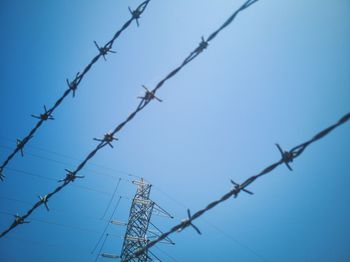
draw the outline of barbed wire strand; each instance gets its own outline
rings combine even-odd
[[[152,91],[150,91],[144,86],[146,91],[144,97],[139,97],[141,100],[135,111],[133,112],[111,132],[105,134],[103,138],[95,138],[93,139],[99,142],[96,146],[77,167],[74,171],[66,170],[67,173],[65,178],[58,181],[63,183],[53,191],[44,196],[44,199],[37,202],[22,216],[16,216],[14,222],[0,234],[0,238],[5,235],[16,227],[21,224],[26,224],[26,219],[38,208],[42,205],[47,203],[48,200],[69,184],[79,178],[84,178],[84,176],[76,176],[82,170],[89,160],[93,158],[98,151],[108,145],[113,148],[112,142],[118,139],[114,136],[142,110],[153,100],[162,101],[154,95],[163,85],[166,81],[173,77],[185,66],[199,55],[208,46],[208,42],[214,39],[218,34],[222,30],[226,27],[233,21],[237,14],[250,6],[259,0],[248,0],[228,18],[221,27],[208,37],[206,41],[202,36],[202,40],[196,48],[185,59],[180,66],[172,71],[162,80],[158,83]]]
[[[246,189],[246,188],[258,178],[267,174],[274,170],[278,165],[285,164],[291,171],[291,167],[289,165],[292,161],[303,153],[306,148],[315,142],[323,138],[336,128],[350,120],[350,111],[334,124],[328,127],[317,134],[309,140],[293,148],[289,151],[282,151],[277,143],[276,145],[281,153],[281,159],[267,167],[257,174],[249,178],[241,184],[237,184],[231,180],[234,186],[234,188],[222,196],[221,198],[210,203],[204,208],[191,215],[189,208],[188,211],[188,218],[183,221],[172,228],[167,232],[164,233],[156,239],[151,241],[144,247],[140,249],[135,253],[133,258],[132,256],[125,261],[129,261],[141,255],[147,250],[170,235],[176,232],[179,232],[186,228],[190,226],[194,228],[200,235],[201,233],[199,230],[192,222],[203,215],[207,212],[215,207],[219,204],[226,201],[232,197],[236,198],[241,191],[251,194],[254,194]]]
[[[80,83],[95,63],[102,57],[106,60],[105,56],[109,53],[116,53],[111,50],[116,39],[120,36],[122,32],[128,28],[131,23],[135,20],[138,26],[139,24],[138,20],[146,8],[150,0],[147,0],[143,2],[133,11],[129,8],[131,14],[131,18],[117,31],[111,40],[106,43],[103,47],[98,45],[95,40],[94,42],[99,52],[83,70],[82,73],[78,72],[75,77],[72,81],[66,80],[68,87],[63,94],[55,103],[52,107],[48,109],[44,105],[44,113],[38,116],[34,115],[31,116],[38,119],[37,123],[27,136],[22,139],[17,139],[17,145],[15,149],[10,153],[0,167],[0,180],[3,181],[5,177],[3,173],[4,169],[12,159],[19,151],[23,157],[23,150],[25,146],[33,137],[36,132],[45,121],[50,120],[54,120],[52,115],[56,108],[60,106],[64,99],[72,92],[74,97],[77,89]]]

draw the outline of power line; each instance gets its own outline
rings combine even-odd
[[[22,203],[22,204],[31,205],[31,203],[30,202],[15,198],[4,196],[0,196],[0,199],[3,199],[8,201]],[[100,219],[96,217],[93,217],[85,215],[79,214],[79,216],[88,219],[98,221],[100,221]],[[67,214],[67,212],[63,210],[55,208],[53,208],[49,211],[56,212],[62,214]],[[7,213],[5,214],[8,215],[13,216],[13,214]]]
[[[76,168],[74,171],[68,170],[65,178],[60,181],[63,183],[51,192],[45,195],[45,201],[41,200],[37,202],[23,215],[15,219],[15,221],[6,229],[0,234],[0,237],[2,237],[19,225],[25,223],[24,221],[39,207],[44,204],[46,204],[49,199],[59,192],[69,184],[73,182],[78,178],[84,178],[84,176],[77,176],[78,173],[84,168],[88,161],[94,157],[98,151],[107,146],[113,147],[112,142],[117,139],[115,136],[118,132],[122,130],[125,125],[134,119],[134,117],[148,105],[151,101],[155,99],[159,101],[160,99],[156,97],[156,92],[163,86],[165,82],[172,78],[184,67],[192,61],[206,49],[211,41],[217,36],[219,32],[232,23],[232,22],[239,12],[244,10],[259,0],[247,0],[244,4],[231,15],[220,28],[215,31],[209,36],[207,40],[202,39],[198,46],[188,55],[182,63],[158,83],[152,91],[148,90],[144,85],[145,91],[146,89],[144,96],[138,98],[141,100],[136,109],[125,120],[115,127],[113,131],[105,134],[103,138],[95,139],[100,142],[95,147]]]
[[[98,253],[96,257],[95,262],[97,261],[101,253],[103,248],[104,248],[105,243],[109,235],[108,232],[105,236],[105,237]]]
[[[52,115],[56,109],[56,108],[60,106],[65,98],[72,92],[74,98],[77,89],[80,83],[83,79],[85,75],[89,72],[93,65],[102,57],[106,60],[105,56],[109,53],[115,53],[111,49],[115,41],[121,34],[124,30],[128,28],[131,23],[135,20],[138,26],[139,24],[138,20],[146,8],[150,0],[147,0],[142,3],[133,11],[129,8],[131,14],[131,18],[126,22],[124,24],[119,31],[117,31],[110,41],[108,41],[105,45],[100,47],[94,40],[94,42],[99,52],[83,70],[82,73],[78,72],[75,77],[72,81],[66,80],[68,87],[63,94],[55,103],[52,107],[48,109],[44,105],[44,113],[37,115],[33,115],[31,116],[38,119],[37,123],[27,136],[21,139],[17,139],[17,145],[13,151],[7,157],[0,167],[0,179],[3,180],[5,176],[3,174],[4,169],[15,155],[20,152],[23,157],[23,150],[25,146],[33,137],[36,132],[45,121],[50,120],[54,120]]]
[[[26,172],[28,171],[21,170],[14,168],[6,167],[6,169],[17,173],[20,174],[29,176],[36,177],[40,179],[46,179],[44,180],[54,181],[56,182],[60,179],[41,175],[31,172]],[[79,188],[90,191],[95,192],[109,196],[110,196],[114,195],[110,193],[103,190],[98,189],[80,185],[71,185],[74,187]],[[122,178],[119,178],[119,180],[122,180]]]
[[[81,231],[83,231],[96,234],[100,232],[93,230],[86,228],[82,228],[78,226],[66,224],[61,223],[57,222],[40,219],[36,218],[32,218],[31,220],[37,222],[60,227],[76,230]],[[5,211],[0,211],[0,215],[1,214],[9,216],[13,216],[14,215],[10,213]]]
[[[203,218],[204,222],[206,222],[206,223],[228,239],[235,243],[237,245],[245,249],[255,256],[261,259],[263,261],[268,262],[270,261],[255,250],[246,244],[243,243],[239,240],[228,233],[224,231],[210,221],[207,221],[209,220]]]
[[[79,162],[82,160],[80,159],[60,152],[54,151],[51,149],[44,148],[41,146],[35,146],[31,144],[32,145],[27,145],[26,148],[30,148],[41,151],[45,153],[53,154],[54,155],[72,160]],[[89,166],[93,166],[104,169],[123,174],[129,176],[137,178],[141,178],[135,175],[134,175],[130,172],[123,170],[116,169],[99,163],[91,163],[93,162],[89,163]],[[26,152],[26,155],[28,155],[39,158],[65,165],[67,164],[67,162],[61,162],[54,159],[48,158],[41,155],[33,154]],[[4,141],[12,142],[14,140],[7,137],[5,137],[0,135],[0,139]],[[12,147],[5,145],[0,145],[0,147],[10,150],[12,150]],[[69,165],[73,165],[69,163],[68,163]]]
[[[36,158],[49,161],[60,165],[67,166],[74,166],[74,164],[73,163],[57,160],[49,157],[31,153],[32,152],[26,152],[26,155]],[[85,168],[85,170],[96,173],[98,173],[98,175],[101,175],[113,178],[119,178],[114,175],[106,173],[101,173],[100,171],[96,172],[96,171],[90,168]],[[106,167],[104,168],[109,169],[112,171],[120,173],[130,177],[138,177],[127,172],[115,170],[111,168]],[[3,145],[0,144],[0,147],[3,148],[7,149],[11,149],[10,147]],[[4,169],[5,170],[10,168],[7,165]],[[92,164],[93,163],[89,163],[90,167]]]
[[[31,205],[31,202],[16,198],[5,196],[0,196],[0,199],[6,200],[8,201],[21,203],[27,205]],[[83,217],[84,218],[101,222],[101,219],[101,218],[94,217],[86,215],[80,214],[79,213],[79,217]],[[50,209],[50,211],[55,212],[62,214],[67,214],[66,210],[59,209],[55,208]],[[125,196],[119,195],[119,197],[128,200],[130,200],[131,199]],[[4,211],[3,214],[6,215],[13,216],[13,214]],[[110,221],[104,219],[102,221]]]
[[[175,262],[177,262],[179,261],[172,256],[172,255],[158,247],[157,245],[155,248],[165,255],[171,260]]]
[[[289,170],[293,170],[292,169],[289,164],[296,158],[302,154],[306,148],[315,142],[323,138],[336,128],[350,120],[350,111],[340,119],[334,124],[330,126],[318,133],[313,137],[309,140],[299,145],[294,147],[288,151],[283,151],[277,143],[276,145],[281,154],[281,159],[267,167],[257,174],[245,180],[242,184],[238,184],[232,181],[234,188],[222,196],[221,198],[210,203],[204,208],[198,211],[192,215],[188,208],[188,218],[176,225],[167,232],[166,232],[161,235],[156,239],[149,242],[146,246],[135,253],[134,256],[125,261],[129,261],[132,259],[141,255],[156,244],[175,232],[179,232],[186,228],[190,226],[194,228],[200,235],[201,233],[197,227],[193,223],[193,221],[200,217],[210,210],[214,208],[219,204],[226,201],[232,197],[236,198],[241,191],[251,194],[246,188],[256,180],[261,177],[269,173],[281,164],[285,164]]]
[[[92,248],[91,254],[93,254],[100,243],[107,230],[114,215],[120,203],[120,201],[122,197],[119,197],[119,198],[111,215],[109,220],[108,220],[104,229],[101,235],[93,249]]]
[[[119,186],[121,179],[119,179],[114,191],[106,208],[101,218],[100,217],[101,221],[105,216],[107,212],[108,211],[110,206],[112,202],[119,187]]]
[[[255,250],[247,245],[243,243],[239,240],[228,233],[224,231],[216,225],[207,219],[203,218],[204,222],[209,226],[213,228],[214,230],[222,235],[239,246],[245,249],[255,256],[259,258],[263,261],[269,261]],[[188,207],[184,204],[173,197],[168,193],[161,189],[159,187],[154,185],[154,189],[158,190],[161,193],[174,202],[178,205],[186,209],[188,209]]]
[[[48,247],[63,248],[67,248],[67,246],[65,246],[58,244],[52,244],[42,241],[34,241],[30,239],[25,239],[11,236],[7,236],[6,240],[7,239],[11,239],[16,241],[25,242],[27,244],[31,244],[40,246],[42,248],[44,246]]]

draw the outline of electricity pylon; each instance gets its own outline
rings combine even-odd
[[[149,198],[152,185],[147,183],[142,179],[139,181],[133,181],[133,184],[137,185],[137,190],[132,202],[129,214],[129,217],[125,234],[120,259],[122,261],[142,262],[161,261],[152,252],[148,250],[137,258],[133,257],[136,252],[137,251],[145,246],[152,237],[157,237],[161,231],[150,222],[152,214],[163,215],[172,218],[172,216]],[[149,230],[149,225],[153,226],[156,230]],[[170,239],[166,239],[167,243],[174,244]],[[147,233],[150,233],[150,237],[147,237]]]

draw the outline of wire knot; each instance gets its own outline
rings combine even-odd
[[[41,116],[37,116],[32,114],[31,116],[35,118],[39,119],[43,121],[50,120],[54,120],[54,119],[51,113],[51,110],[47,110],[46,106],[44,104],[43,108],[44,106],[44,113],[42,114],[39,115]]]
[[[107,46],[101,47],[99,46],[95,40],[94,42],[95,46],[96,46],[100,53],[100,56],[101,54],[106,62],[106,55],[109,53],[116,53],[115,51],[111,50],[111,47],[106,45]]]
[[[73,181],[77,178],[84,178],[84,176],[78,176],[74,173],[76,172],[73,172],[67,169],[64,170],[67,172],[67,173],[65,178],[58,181],[59,182],[69,183],[70,182],[75,182]]]
[[[182,227],[177,231],[179,232],[183,230],[185,228],[189,226],[190,226],[194,229],[195,229],[196,232],[201,235],[202,234],[200,230],[192,223],[192,217],[189,209],[187,209],[187,212],[188,218],[181,221]]]
[[[281,155],[281,161],[284,162],[288,169],[291,171],[293,170],[289,164],[289,163],[293,162],[294,157],[295,159],[296,153],[292,151],[283,151],[282,149],[278,143],[275,144],[279,151]]]
[[[47,203],[48,201],[47,195],[43,196],[44,197],[40,196],[37,197],[41,200],[39,201],[44,204],[46,209],[47,209],[48,212],[49,210],[49,208]]]
[[[141,99],[146,103],[150,102],[152,99],[156,99],[158,102],[162,102],[164,100],[162,100],[156,96],[154,91],[150,91],[146,86],[142,85],[142,86],[145,90],[145,94],[144,96],[140,96],[136,98]]]
[[[129,11],[132,16],[132,18],[136,20],[137,26],[139,26],[139,19],[142,13],[142,11],[141,11],[138,9],[137,9],[133,11],[132,11],[130,7],[128,7]]]
[[[19,139],[17,139],[16,146],[17,148],[20,152],[22,157],[24,156],[23,149],[24,145],[24,141]]]
[[[240,191],[244,191],[244,192],[249,194],[251,195],[255,194],[254,193],[246,189],[241,185],[243,184],[239,184],[235,182],[232,179],[231,182],[234,186],[234,190],[233,188],[234,194],[234,198],[238,198],[237,197],[240,192]]]
[[[205,40],[203,36],[201,38],[201,43],[200,41],[199,45],[196,50],[197,53],[201,53],[205,49],[207,48],[209,44],[208,41]]]
[[[78,81],[81,76],[80,77],[80,73],[79,71],[76,75],[75,79],[71,81],[70,82],[68,78],[67,77],[66,81],[69,88],[73,93],[73,97],[75,97],[75,93],[77,89],[78,85]]]
[[[115,140],[116,141],[118,141],[118,138],[114,137],[113,133],[106,133],[102,139],[94,138],[93,139],[93,140],[101,142],[105,142],[107,144],[112,148],[113,148],[112,142]]]
[[[29,221],[25,221],[24,218],[24,217],[18,215],[20,214],[15,214],[17,215],[14,215],[15,219],[14,223],[15,225],[22,224],[26,224],[30,223]]]

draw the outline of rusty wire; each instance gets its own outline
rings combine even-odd
[[[143,2],[133,11],[129,8],[131,14],[131,18],[114,34],[113,38],[109,41],[103,46],[99,46],[95,40],[94,43],[97,48],[99,52],[83,70],[82,73],[78,72],[75,77],[72,81],[66,80],[68,87],[63,94],[55,103],[52,107],[48,109],[44,105],[44,113],[37,115],[30,115],[34,118],[38,119],[37,123],[27,136],[22,139],[17,139],[17,143],[15,148],[7,157],[0,167],[0,180],[3,181],[5,177],[3,173],[4,169],[16,154],[20,152],[22,157],[24,156],[23,149],[27,143],[31,140],[36,132],[45,121],[50,120],[54,120],[52,115],[56,108],[60,106],[64,99],[72,92],[73,98],[75,95],[75,93],[80,83],[83,79],[85,75],[89,72],[92,67],[102,56],[105,61],[107,53],[114,53],[116,52],[111,50],[116,39],[120,36],[122,32],[128,28],[131,23],[135,20],[138,27],[139,23],[139,18],[146,8],[150,0],[147,0]]]
[[[350,111],[334,124],[328,127],[317,134],[309,140],[299,145],[294,147],[288,151],[282,151],[282,150],[277,143],[278,148],[281,153],[281,159],[267,167],[257,174],[251,177],[246,180],[241,184],[236,183],[231,180],[233,184],[233,189],[226,193],[221,198],[210,203],[204,208],[191,215],[190,210],[187,210],[188,218],[183,220],[178,224],[173,227],[167,232],[166,232],[161,235],[156,239],[148,242],[146,246],[136,252],[133,257],[128,258],[127,262],[139,256],[145,252],[159,242],[163,240],[173,233],[182,231],[184,229],[190,226],[198,233],[201,234],[199,230],[193,223],[193,221],[200,217],[210,210],[217,206],[219,204],[226,201],[232,197],[236,198],[241,191],[251,194],[253,193],[245,189],[258,178],[267,174],[274,170],[278,166],[282,164],[286,164],[289,170],[291,170],[289,164],[296,158],[301,155],[308,146],[326,136],[333,130],[346,122],[350,120]]]
[[[84,167],[89,160],[94,157],[97,152],[107,145],[112,147],[112,142],[118,139],[114,136],[142,110],[154,99],[161,100],[155,96],[158,89],[160,89],[166,81],[173,77],[185,66],[199,55],[208,46],[208,42],[214,39],[220,31],[226,27],[233,21],[237,14],[259,0],[248,0],[229,17],[222,26],[209,36],[206,41],[202,36],[202,40],[199,44],[185,59],[182,64],[172,71],[163,79],[158,83],[152,91],[148,90],[145,86],[145,94],[143,97],[139,97],[141,100],[136,109],[132,113],[111,132],[105,134],[104,137],[98,139],[94,137],[94,140],[99,142],[96,146],[77,167],[74,171],[66,169],[67,173],[65,177],[58,182],[63,183],[53,191],[43,196],[45,201],[40,200],[33,205],[24,215],[18,216],[10,226],[0,234],[0,237],[2,237],[19,225],[24,224],[27,218],[32,214],[34,210],[38,208],[42,205],[47,205],[47,201],[69,184],[73,182],[78,178],[83,178],[83,176],[76,176]]]

